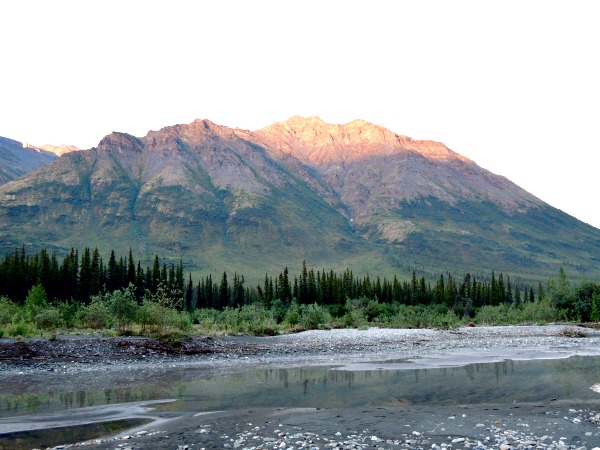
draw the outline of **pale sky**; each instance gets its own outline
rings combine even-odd
[[[219,124],[254,130],[295,115],[320,117],[330,123],[346,123],[359,117],[411,138],[438,140],[493,172],[505,176],[541,199],[600,229],[600,209],[597,204],[600,113],[600,31],[597,1],[420,1],[220,1],[101,1],[21,0],[0,2],[0,102],[0,135],[32,144],[72,144],[89,149],[114,130],[142,136],[149,130],[205,118]]]

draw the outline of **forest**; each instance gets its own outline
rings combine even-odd
[[[247,285],[242,274],[224,272],[214,278],[210,273],[194,282],[190,273],[185,277],[182,261],[168,263],[156,254],[151,267],[134,260],[131,248],[128,255],[117,258],[113,250],[106,261],[96,248],[73,249],[61,259],[44,249],[29,255],[23,246],[0,260],[0,334],[15,336],[34,335],[45,330],[74,329],[113,329],[118,333],[162,334],[170,332],[248,332],[256,334],[270,334],[281,330],[332,327],[390,326],[397,327],[456,326],[467,323],[489,324],[562,321],[595,322],[600,319],[600,284],[583,279],[573,287],[562,267],[557,277],[534,287],[512,282],[509,276],[494,272],[483,278],[467,273],[459,277],[447,272],[434,281],[428,281],[414,271],[409,279],[388,278],[375,275],[355,276],[349,268],[339,274],[331,270],[308,268],[303,262],[301,273],[291,275],[285,267],[277,276],[266,274],[263,282],[255,286]]]

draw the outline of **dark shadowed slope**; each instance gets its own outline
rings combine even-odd
[[[41,149],[26,147],[20,142],[2,137],[0,137],[0,184],[6,183],[51,162],[57,158],[55,153]]]

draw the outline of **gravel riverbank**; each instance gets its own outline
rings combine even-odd
[[[462,365],[474,362],[491,362],[509,359],[561,358],[574,355],[600,355],[600,333],[592,329],[561,325],[538,326],[462,328],[458,330],[404,330],[386,329],[309,331],[299,334],[260,338],[241,336],[197,339],[185,342],[176,350],[150,340],[134,338],[60,337],[55,340],[0,341],[0,381],[3,395],[64,389],[70,386],[87,389],[151,382],[179,370],[182,377],[194,367],[194,377],[211,377],[259,368],[311,365],[338,365],[354,370],[374,367],[378,361],[412,359],[412,366],[425,368]],[[548,399],[535,404],[413,406],[325,409],[290,408],[245,409],[225,412],[163,413],[148,410],[131,412],[128,417],[145,417],[160,420],[120,435],[77,445],[96,449],[229,448],[435,448],[558,448],[594,448],[600,446],[599,416],[600,402],[567,402]],[[77,423],[77,408],[64,412],[64,424],[88,423],[108,420],[116,416],[105,410],[95,417],[93,410]],[[0,419],[0,433],[14,429],[14,419]],[[33,416],[21,418],[25,428],[28,421],[41,420]]]

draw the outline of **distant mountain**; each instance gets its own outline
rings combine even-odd
[[[74,151],[80,150],[79,148],[73,145],[64,145],[66,144],[56,146],[56,145],[47,144],[40,146],[35,146],[28,144],[23,144],[24,147],[32,148],[34,149],[47,151],[53,153],[58,156],[62,156],[63,154],[68,153]]]
[[[51,162],[58,157],[55,153],[39,148],[32,148],[25,146],[20,142],[5,138],[0,136],[0,184],[3,184],[21,176]]]
[[[493,174],[435,141],[416,141],[361,120],[342,125],[327,124],[317,118],[292,118],[257,131],[232,129],[201,120],[152,131],[142,138],[114,132],[89,151],[68,153],[39,170],[0,187],[0,251],[9,251],[24,242],[31,247],[49,247],[61,252],[73,246],[97,246],[105,252],[112,248],[125,253],[131,246],[135,254],[149,262],[154,252],[177,260],[182,257],[189,270],[206,273],[235,270],[255,279],[288,266],[294,270],[305,260],[309,266],[338,269],[352,268],[357,273],[382,274],[420,272],[436,274],[446,270],[499,271],[537,280],[557,273],[560,266],[573,273],[597,277],[600,266],[600,232],[538,199],[505,178]]]

